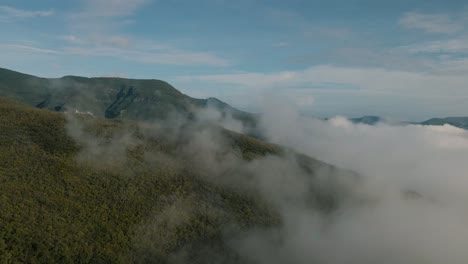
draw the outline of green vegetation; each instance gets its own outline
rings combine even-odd
[[[178,158],[176,141],[165,140],[156,137],[150,138],[136,130],[132,131],[141,140],[138,144],[126,146],[124,158],[116,157],[109,162],[105,162],[105,157],[91,156],[95,162],[76,159],[84,148],[67,134],[66,121],[64,114],[37,109],[0,99],[0,243],[0,263],[90,263],[166,262],[172,254],[184,250],[193,255],[202,247],[214,248],[226,256],[230,254],[223,245],[221,237],[224,229],[231,225],[241,229],[256,226],[269,226],[279,223],[278,217],[265,203],[251,195],[205,181],[190,164]],[[109,121],[77,115],[78,120],[86,125],[83,129],[101,139],[100,143],[105,145],[115,131],[135,127],[134,123]],[[231,143],[239,147],[245,157],[251,159],[266,153],[277,153],[279,149],[251,138],[226,131]],[[149,154],[165,157],[156,159],[146,158]],[[98,155],[110,154],[103,152]]]

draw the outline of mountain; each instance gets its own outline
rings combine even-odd
[[[349,119],[351,122],[357,124],[361,124],[374,125],[381,122],[385,122],[385,120],[380,117],[376,116],[362,116],[364,117],[354,118]]]
[[[5,69],[0,68],[0,96],[31,105],[39,108],[57,111],[72,111],[88,113],[96,116],[111,119],[150,120],[163,119],[171,115],[191,116],[195,110],[213,106],[224,115],[229,115],[242,122],[246,126],[252,126],[255,121],[255,116],[249,113],[238,110],[215,98],[201,99],[193,98],[181,93],[168,83],[160,80],[143,80],[116,78],[89,78],[73,76],[68,76],[53,79],[41,78]]]
[[[423,122],[418,123],[424,125],[442,125],[447,124],[464,129],[468,129],[468,117],[448,117],[444,118],[432,118]]]
[[[432,118],[428,120],[421,122],[392,122],[389,124],[395,124],[406,125],[410,124],[417,125],[428,125],[441,126],[447,124],[460,128],[464,129],[468,129],[468,117],[447,117],[445,118]],[[356,124],[361,124],[374,125],[378,123],[390,123],[386,119],[376,116],[366,116],[358,118],[349,118],[350,121]]]
[[[229,245],[228,238],[252,229],[267,229],[282,224],[274,203],[264,199],[254,185],[249,184],[262,167],[268,175],[272,165],[281,162],[295,167],[294,172],[306,174],[310,182],[310,204],[325,212],[335,208],[343,192],[333,185],[318,190],[314,181],[318,173],[322,177],[334,174],[338,169],[314,159],[213,125],[195,122],[189,119],[182,123],[162,122],[150,123],[98,118],[87,114],[58,112],[37,108],[0,98],[0,263],[174,263],[174,258],[183,263],[245,263]],[[39,101],[40,96],[17,93],[24,100]],[[47,105],[54,106],[54,98]]]

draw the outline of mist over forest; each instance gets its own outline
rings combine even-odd
[[[88,0],[60,1],[0,0],[0,263],[38,263],[291,264],[468,264],[468,129],[468,1],[417,0],[411,1],[261,0],[251,1],[197,0]]]

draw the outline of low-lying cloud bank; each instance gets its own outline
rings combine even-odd
[[[467,263],[468,253],[465,249],[468,239],[468,152],[468,131],[450,126],[391,126],[383,124],[375,126],[353,124],[344,118],[338,117],[325,121],[301,117],[295,109],[284,106],[278,111],[277,102],[269,102],[264,105],[262,128],[269,141],[286,146],[339,167],[352,170],[360,174],[362,178],[359,185],[353,187],[354,194],[362,198],[362,203],[345,203],[332,215],[324,216],[298,203],[282,207],[281,213],[285,224],[274,231],[249,233],[236,242],[241,254],[257,263],[446,263]],[[290,185],[295,185],[294,177],[290,177]],[[295,192],[287,187],[281,190]]]

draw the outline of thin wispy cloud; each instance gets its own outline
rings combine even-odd
[[[125,48],[131,46],[131,42],[129,37],[121,35],[92,35],[83,37],[79,37],[75,35],[68,35],[59,38],[70,44],[76,45],[101,46],[105,46]]]
[[[113,41],[111,36],[107,42],[103,42],[98,45],[71,45],[56,49],[52,49],[23,45],[14,44],[0,45],[15,52],[27,52],[68,56],[110,57],[120,59],[126,61],[131,61],[152,64],[191,66],[199,65],[220,67],[229,66],[230,62],[215,55],[205,52],[197,52],[179,49],[165,45],[160,45],[149,43],[145,45],[134,45],[128,46],[121,40],[117,39]],[[80,38],[72,38],[74,42],[78,42]]]
[[[25,10],[16,8],[9,6],[0,6],[0,20],[6,21],[10,21],[20,19],[32,18],[41,17],[46,17],[51,16],[54,14],[54,10],[51,9],[47,10]]]
[[[43,48],[39,48],[31,46],[26,45],[10,44],[0,44],[0,47],[4,48],[6,50],[10,50],[28,52],[40,53],[47,54],[62,54],[62,52],[57,50],[47,49]]]
[[[444,39],[425,42],[415,44],[406,46],[405,47],[409,52],[414,53],[461,53],[468,54],[468,36],[464,36],[459,38]]]
[[[98,57],[102,56],[109,57],[113,57],[129,61],[133,61],[154,64],[178,65],[191,66],[195,65],[216,66],[226,66],[230,65],[229,62],[223,59],[209,53],[195,52],[170,48],[161,50],[141,49],[128,49],[112,47],[78,47],[66,47],[63,51],[67,54],[74,55]]]
[[[201,81],[222,84],[232,84],[253,89],[272,88],[309,88],[315,90],[323,89],[329,91],[335,87],[342,88],[344,84],[350,87],[359,87],[359,92],[375,92],[391,94],[397,94],[403,92],[407,94],[415,94],[432,92],[436,93],[451,91],[460,91],[468,98],[468,90],[464,89],[466,83],[468,78],[462,74],[458,76],[434,75],[426,73],[390,70],[375,68],[362,68],[340,67],[325,65],[321,65],[302,70],[265,73],[258,73],[252,72],[228,74],[193,76],[183,76],[179,77],[179,81]],[[338,89],[339,92],[343,92],[343,89]]]
[[[40,41],[35,45],[20,43],[12,43],[4,46],[14,52],[23,52],[45,54],[51,54],[63,56],[77,56],[95,58],[115,58],[125,61],[152,64],[187,66],[206,66],[223,67],[231,65],[231,62],[208,51],[197,51],[182,49],[170,44],[160,43],[154,39],[143,36],[134,36],[127,33],[124,26],[142,7],[151,3],[151,0],[81,0],[81,7],[64,15],[66,34],[55,37],[56,43]]]
[[[428,33],[453,34],[462,31],[464,28],[463,21],[459,21],[451,15],[447,14],[427,14],[415,12],[408,12],[401,17],[399,21],[400,25],[408,29],[421,30]]]
[[[108,32],[112,30],[117,30],[126,25],[134,22],[131,18],[134,14],[146,5],[152,2],[151,0],[95,0],[97,1],[89,0],[82,0],[82,6],[80,10],[68,16],[68,22],[71,29],[79,31],[83,33],[97,33]]]

